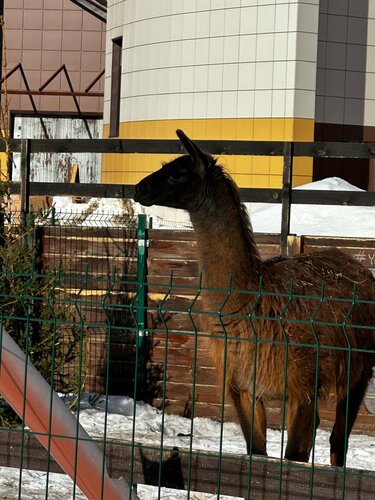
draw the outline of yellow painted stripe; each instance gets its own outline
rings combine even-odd
[[[173,139],[177,128],[183,129],[186,134],[197,140],[202,139],[249,140],[293,140],[297,141],[312,140],[314,132],[314,121],[310,119],[290,118],[231,118],[225,119],[210,118],[206,119],[153,120],[149,121],[124,122],[120,124],[120,137],[125,137],[131,139],[145,138],[152,139]],[[108,137],[109,125],[104,124],[104,137]]]
[[[172,139],[176,137],[175,130],[180,127],[193,139],[245,140],[306,141],[314,140],[314,121],[310,119],[288,118],[243,118],[239,119],[231,118],[229,119],[191,119],[126,122],[120,125],[120,137],[132,139]],[[240,187],[263,187],[276,188],[281,187],[282,173],[282,158],[238,156],[223,156],[218,159],[233,176]],[[115,154],[111,155],[103,155],[102,168],[102,183],[115,183],[134,184],[147,174],[157,169],[162,162],[171,160],[174,156],[166,154],[136,154],[126,155]],[[295,162],[293,185],[298,185],[312,180],[312,158],[297,158]],[[103,137],[108,137],[109,127],[106,123],[103,130]]]
[[[0,153],[0,180],[6,180],[7,178],[7,169],[8,159],[6,153]]]

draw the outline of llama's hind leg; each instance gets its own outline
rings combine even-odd
[[[263,400],[255,398],[254,405],[254,420],[252,423],[253,413],[253,400],[251,394],[244,392],[237,392],[233,391],[231,395],[237,412],[241,428],[244,435],[247,447],[247,453],[250,454],[267,455],[266,448],[266,415]]]
[[[345,455],[345,449],[347,449],[348,439],[358,413],[359,408],[364,396],[367,386],[367,378],[365,381],[361,381],[358,385],[352,388],[349,393],[349,403],[347,406],[347,397],[336,404],[336,418],[330,438],[330,455],[331,465],[339,466],[343,466]],[[345,441],[346,413],[347,415],[347,432],[346,439]]]
[[[315,426],[314,425],[314,401],[312,400],[304,404],[299,403],[294,400],[289,400],[287,410],[287,426],[288,434],[287,445],[285,453],[285,458],[291,460],[303,462],[308,462],[316,431],[320,421],[318,413],[316,411]]]

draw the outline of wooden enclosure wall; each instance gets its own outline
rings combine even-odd
[[[216,371],[211,362],[204,339],[185,333],[194,331],[194,325],[188,312],[198,288],[198,269],[195,239],[192,231],[148,230],[149,241],[147,265],[148,295],[148,327],[150,331],[146,344],[146,359],[147,375],[145,383],[146,400],[160,408],[164,397],[166,411],[170,413],[220,418],[222,410],[220,392],[217,387]],[[135,229],[87,228],[72,229],[64,228],[44,228],[43,245],[44,264],[53,265],[61,255],[66,268],[79,275],[87,269],[90,275],[103,280],[96,290],[92,290],[92,297],[97,300],[97,306],[88,305],[84,312],[85,317],[98,326],[89,328],[89,371],[86,381],[86,391],[104,392],[109,358],[109,389],[112,394],[127,394],[133,397],[135,361],[134,335],[126,329],[122,330],[121,325],[131,320],[123,312],[113,316],[115,327],[112,331],[110,356],[108,356],[106,339],[108,318],[99,303],[116,265],[117,276],[135,282],[137,246]],[[290,254],[335,246],[359,259],[366,267],[375,267],[375,240],[357,240],[336,238],[290,237]],[[280,254],[279,236],[274,235],[255,235],[262,258],[269,258]],[[375,432],[375,417],[362,405],[355,429],[367,432]],[[112,300],[127,304],[135,289],[129,285],[113,291]],[[270,402],[268,414],[270,426],[280,425],[280,402]],[[334,404],[328,404],[320,409],[322,427],[329,427],[334,417]],[[236,416],[230,401],[225,402],[225,420],[235,420]],[[193,390],[193,375],[196,366],[196,383]],[[180,311],[171,313],[171,309]],[[90,299],[90,292],[85,297]]]

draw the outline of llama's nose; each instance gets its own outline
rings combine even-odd
[[[147,183],[143,180],[141,180],[134,188],[134,199],[135,201],[139,201],[141,198],[143,193],[144,196],[147,193],[148,189]]]

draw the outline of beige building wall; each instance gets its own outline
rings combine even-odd
[[[181,128],[195,139],[290,140],[314,140],[314,130],[319,0],[225,0],[210,1],[206,0],[185,1],[110,0],[108,6],[104,116],[104,136],[108,136],[110,115],[112,39],[123,36],[120,123],[120,136],[126,138],[175,138],[175,128]],[[237,156],[221,158],[241,187],[277,187],[281,185],[282,162],[281,158],[253,158]],[[147,172],[154,170],[162,160],[169,157],[136,155],[113,156],[104,157],[102,176],[103,182],[135,183]],[[295,185],[312,180],[312,160],[299,158],[295,165]]]

